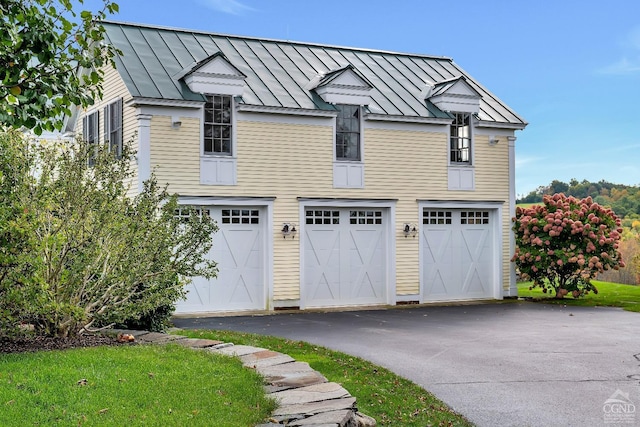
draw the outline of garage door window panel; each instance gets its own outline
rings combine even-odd
[[[461,211],[461,224],[466,225],[472,225],[489,224],[489,211]]]
[[[311,225],[320,225],[322,224],[327,225],[336,224],[340,224],[340,212],[333,210],[307,210],[305,214],[305,220],[306,224]]]
[[[350,224],[375,224],[382,225],[382,211],[374,211],[371,210],[367,211],[350,211]]]
[[[259,224],[259,210],[243,209],[222,209],[222,224]]]
[[[423,225],[448,225],[452,224],[452,212],[448,211],[443,211],[423,210]]]

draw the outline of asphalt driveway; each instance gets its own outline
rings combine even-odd
[[[479,426],[591,426],[616,425],[612,421],[631,421],[627,425],[640,425],[640,314],[608,308],[567,307],[519,302],[474,305],[402,307],[384,310],[329,312],[304,312],[258,316],[191,318],[173,319],[176,327],[236,330],[303,340],[361,357],[383,366],[419,384]],[[613,405],[606,400],[613,397],[624,403]]]

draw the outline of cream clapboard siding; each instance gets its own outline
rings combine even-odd
[[[489,136],[480,136],[475,138],[475,150],[476,192],[484,200],[504,201],[502,208],[502,286],[503,290],[509,290],[510,270],[510,247],[511,219],[509,209],[509,165],[508,161],[509,151],[508,144],[504,141],[496,145],[489,145]]]
[[[396,235],[396,291],[398,295],[419,293],[419,238],[405,238],[401,231],[402,223],[419,223],[418,199],[439,200],[508,200],[508,170],[506,145],[489,146],[487,137],[477,137],[475,155],[476,191],[449,191],[447,180],[447,158],[448,140],[445,126],[442,133],[370,129],[365,130],[364,141],[365,165],[365,189],[333,189],[333,128],[329,126],[240,121],[237,124],[237,186],[212,186],[199,184],[200,123],[197,119],[182,118],[182,127],[173,130],[169,116],[154,116],[151,125],[151,163],[160,183],[168,182],[170,191],[188,195],[275,197],[273,223],[274,247],[274,300],[298,299],[300,295],[300,277],[299,240],[281,239],[280,228],[283,222],[300,222],[298,197],[320,198],[397,199],[396,216],[393,228]],[[508,253],[508,224],[503,231],[503,245]],[[503,267],[506,282],[508,287],[508,261]],[[504,209],[508,220],[507,203]],[[497,160],[497,154],[506,156]]]
[[[113,67],[105,67],[104,72],[103,88],[104,88],[102,99],[92,106],[79,113],[75,128],[76,134],[82,137],[82,132],[83,118],[88,114],[99,111],[99,138],[100,143],[104,143],[104,120],[103,107],[121,97],[123,98],[123,144],[129,144],[133,150],[138,150],[137,129],[137,122],[135,108],[127,106],[127,101],[132,98],[118,72]],[[135,174],[131,177],[129,196],[134,196],[138,191],[137,166],[133,160],[131,167]]]

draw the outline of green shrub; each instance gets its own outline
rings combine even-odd
[[[170,307],[184,295],[184,286],[192,276],[215,277],[215,263],[204,258],[211,247],[211,235],[217,229],[210,217],[198,215],[194,208],[186,221],[174,215],[178,206],[177,197],[158,185],[153,176],[135,197],[128,197],[134,161],[133,154],[126,146],[118,159],[104,147],[87,144],[81,141],[38,144],[13,135],[10,142],[15,148],[4,152],[4,167],[15,171],[15,179],[0,180],[0,192],[15,191],[13,197],[4,202],[4,219],[0,218],[1,233],[5,236],[0,244],[0,253],[10,254],[0,258],[0,311],[3,315],[3,334],[15,333],[23,322],[33,325],[37,333],[49,335],[69,335],[112,324],[142,321],[157,329],[167,318]],[[22,152],[31,153],[24,159],[20,156]]]

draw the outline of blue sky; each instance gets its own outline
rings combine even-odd
[[[640,9],[639,0],[602,1],[588,0],[487,0],[483,1],[375,0],[116,0],[121,12],[109,19],[231,34],[445,56],[450,57],[473,77],[505,102],[530,124],[525,130],[517,132],[516,153],[516,188],[519,196],[556,179],[567,182],[573,178],[594,181],[604,180],[629,185],[640,185]],[[95,0],[87,0],[84,7],[90,7]]]

